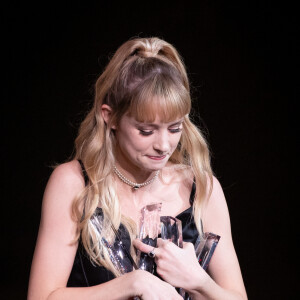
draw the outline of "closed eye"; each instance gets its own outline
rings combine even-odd
[[[168,130],[172,133],[177,133],[182,131],[182,128],[178,127],[179,128],[171,128]]]
[[[144,136],[148,136],[154,133],[153,132],[152,130],[143,130],[139,129],[139,133]]]

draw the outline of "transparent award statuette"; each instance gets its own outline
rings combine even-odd
[[[122,275],[129,272],[133,271],[135,269],[133,265],[134,263],[133,259],[132,259],[130,253],[128,257],[128,251],[123,244],[122,241],[116,240],[114,244],[113,245],[109,243],[108,242],[105,238],[102,238],[103,245],[105,246],[108,253],[111,261],[115,267],[119,272]]]
[[[195,244],[195,250],[197,258],[199,262],[199,263],[204,270],[207,270],[207,268],[212,256],[219,241],[220,237],[220,236],[210,232],[206,232],[201,239],[199,236]]]
[[[157,247],[157,241],[160,223],[160,215],[161,207],[162,203],[154,203],[143,207],[141,213],[142,213],[141,220],[139,238],[142,242],[153,247]],[[145,270],[151,273],[155,272],[154,271],[154,258],[150,257],[147,253],[145,253],[138,251],[138,265],[139,269]]]
[[[202,237],[199,235],[195,243],[195,250],[196,256],[201,267],[205,270],[207,270],[207,268],[220,238],[220,236],[210,232],[205,232]],[[183,299],[187,300],[191,300],[191,297],[184,290],[180,288],[179,292]]]
[[[176,218],[169,216],[161,216],[160,219],[161,239],[168,240],[172,242],[176,245],[181,248],[183,247],[182,228],[182,224],[180,220]]]
[[[161,233],[161,238],[172,242],[176,245],[181,248],[183,247],[182,224],[181,220],[178,219],[170,216],[162,216],[160,217],[161,227],[160,225]],[[175,288],[182,297],[186,294],[184,290],[181,288]]]
[[[138,269],[138,267],[131,255],[130,252],[123,243],[119,231],[111,223],[111,227],[115,235],[115,238],[113,243],[108,242],[103,236],[100,240],[100,235],[103,225],[103,215],[99,214],[97,216],[95,213],[91,219],[91,222],[99,239],[107,252],[112,263],[121,276],[136,269]],[[138,296],[134,296],[132,300],[142,300]]]
[[[101,237],[101,242],[107,252],[112,263],[121,275],[132,271],[138,268],[132,257],[129,251],[122,242],[119,232],[115,229],[113,225],[111,225],[113,230],[115,234],[114,242],[112,243],[108,242],[105,237]],[[101,215],[94,215],[91,219],[92,224],[95,229],[95,232],[99,234],[100,239],[101,228],[102,230],[103,216]]]

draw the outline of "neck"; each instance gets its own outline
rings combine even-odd
[[[130,179],[115,166],[114,167],[114,171],[117,176],[121,181],[129,186],[135,191],[141,188],[143,188],[147,186],[152,184],[153,182],[157,177],[159,173],[159,170],[154,173],[154,174],[150,179],[143,182],[139,182],[133,181]]]
[[[157,171],[152,171],[142,170],[136,167],[130,167],[123,164],[116,163],[115,166],[120,173],[128,179],[134,182],[138,183],[142,183],[146,181],[151,179],[156,172]]]

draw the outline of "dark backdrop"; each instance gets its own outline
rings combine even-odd
[[[197,124],[206,130],[212,153],[213,168],[224,189],[231,215],[233,237],[240,262],[249,299],[294,299],[296,294],[296,274],[292,250],[298,238],[290,234],[296,226],[295,218],[287,208],[291,208],[296,198],[292,192],[296,182],[292,170],[296,160],[295,141],[297,137],[296,120],[292,115],[296,101],[296,77],[292,77],[296,54],[296,20],[293,16],[291,8],[277,7],[270,1],[198,1],[197,5],[188,1],[150,2],[132,5],[105,1],[81,1],[77,0],[58,3],[44,2],[43,6],[27,4],[7,4],[3,9],[4,24],[3,47],[7,52],[2,58],[2,64],[8,66],[2,74],[4,85],[2,123],[4,141],[2,150],[4,194],[2,215],[4,243],[2,247],[2,267],[1,293],[8,299],[25,299],[31,262],[39,223],[42,195],[53,164],[65,161],[71,154],[79,123],[91,104],[93,83],[113,53],[121,43],[134,36],[158,36],[173,44],[184,58],[191,83]]]

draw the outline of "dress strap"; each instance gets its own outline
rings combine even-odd
[[[80,164],[82,170],[83,178],[84,176],[85,186],[87,186],[89,180],[88,176],[86,172],[86,170],[82,161],[79,159],[78,161]],[[84,218],[85,214],[85,203],[86,199],[84,202],[83,213],[81,218],[81,222]]]
[[[195,196],[196,190],[195,178],[194,178],[191,191],[189,201],[191,206],[193,205]]]
[[[192,206],[194,202],[196,190],[195,178],[194,178],[191,191],[190,197],[189,202],[190,200],[190,205]],[[203,223],[201,218],[200,221],[201,230],[203,233]]]
[[[88,176],[86,172],[86,170],[82,161],[79,159],[78,161],[80,164],[82,171],[84,177],[85,185],[86,186],[89,180]]]

